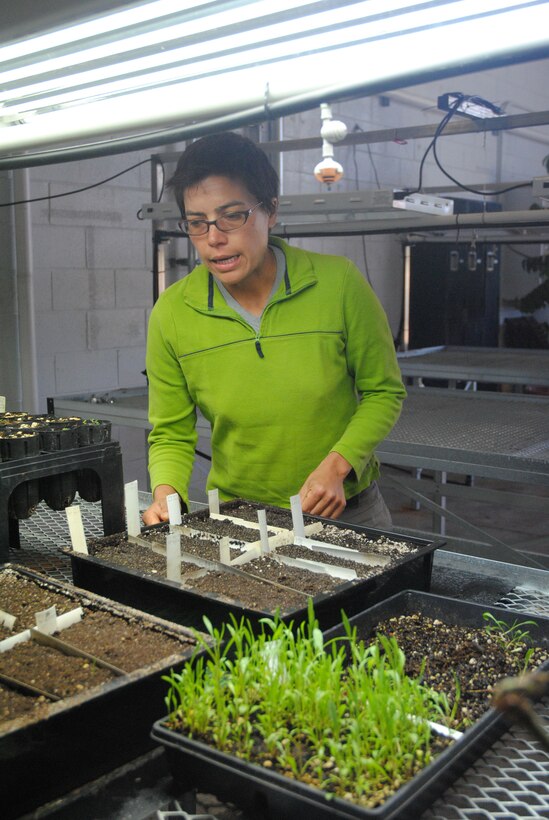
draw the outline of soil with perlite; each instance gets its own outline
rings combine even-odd
[[[183,587],[202,593],[213,594],[222,600],[236,602],[250,609],[290,611],[304,606],[308,598],[332,592],[346,582],[341,578],[282,563],[272,555],[263,555],[238,567],[242,574],[213,570],[199,572],[196,565],[183,559],[181,567]],[[324,522],[323,531],[312,536],[316,540],[378,555],[381,563],[368,565],[293,544],[291,512],[277,508],[267,508],[267,526],[289,530],[288,545],[277,547],[277,554],[352,569],[360,580],[374,577],[392,569],[405,559],[418,552],[418,546],[412,542],[382,535],[377,536]],[[183,516],[182,525],[200,531],[200,535],[181,535],[181,552],[213,561],[220,561],[219,538],[230,538],[231,559],[240,555],[247,545],[259,540],[259,532],[226,519],[210,519],[208,510]],[[165,525],[144,531],[138,544],[129,541],[124,533],[89,541],[88,548],[90,555],[111,563],[160,577],[166,577],[166,558],[143,545],[143,541],[164,545],[169,528]],[[257,505],[244,502],[229,505],[227,512],[231,517],[257,523]],[[316,519],[305,517],[304,524],[314,523]]]
[[[84,613],[80,622],[73,625],[54,636],[116,667],[123,672],[129,673],[171,656],[179,656],[191,650],[195,644],[194,640],[167,630],[152,622],[129,614],[121,615],[88,599],[62,592],[6,569],[0,573],[0,592],[1,608],[17,619],[12,630],[0,624],[0,641],[35,625],[35,614],[55,605],[57,616],[82,606]],[[45,716],[54,699],[68,698],[105,683],[115,677],[114,673],[85,658],[73,656],[28,640],[0,654],[0,735],[8,722],[26,715],[30,721]],[[24,687],[8,686],[1,679],[3,675],[48,693],[34,696],[26,693]]]

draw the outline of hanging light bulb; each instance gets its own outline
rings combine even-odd
[[[332,120],[331,107],[327,104],[321,104],[321,117],[322,125],[320,134],[323,140],[322,151],[323,159],[314,167],[314,175],[321,182],[329,186],[342,178],[343,174],[343,168],[339,162],[334,159],[334,151],[333,144],[344,139],[347,134],[347,126],[343,122],[336,120]]]
[[[325,156],[325,158],[315,166],[314,173],[316,178],[321,182],[330,185],[340,180],[343,176],[343,168],[340,163],[335,160],[332,156]]]

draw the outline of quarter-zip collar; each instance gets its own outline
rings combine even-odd
[[[214,278],[205,265],[199,265],[185,278],[184,300],[191,307],[201,312],[207,312],[213,315],[234,317],[234,311],[228,306],[220,292],[215,286]],[[294,249],[278,237],[269,237],[269,243],[278,247],[283,251],[286,261],[286,266],[283,280],[271,300],[272,303],[291,297],[305,288],[316,283],[317,278],[309,258],[296,253]],[[291,276],[288,271],[289,267],[295,269]],[[295,258],[297,264],[291,264]]]

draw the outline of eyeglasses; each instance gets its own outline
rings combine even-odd
[[[207,234],[211,225],[215,225],[217,229],[223,232],[230,232],[239,229],[245,225],[250,215],[258,208],[262,205],[261,201],[250,209],[243,211],[228,211],[221,216],[214,220],[197,219],[183,220],[178,223],[180,230],[190,236],[199,236]]]

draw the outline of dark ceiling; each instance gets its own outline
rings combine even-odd
[[[130,0],[0,0],[0,13],[1,17],[0,34],[0,43],[4,45],[7,43],[28,38],[63,25],[67,26],[109,11],[114,11],[127,6],[140,5]]]

